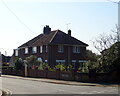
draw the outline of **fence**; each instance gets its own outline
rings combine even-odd
[[[72,81],[75,80],[73,81],[88,82],[118,82],[118,77],[116,72],[110,73],[94,73],[96,74],[92,73],[93,74],[87,73],[79,73],[71,72],[67,71],[69,72],[55,71],[42,70],[28,69],[27,72],[27,77],[42,78],[58,79],[61,80],[68,80]],[[11,69],[3,69],[2,72],[2,74],[7,75],[23,76],[25,76],[25,71],[23,70],[20,71]]]

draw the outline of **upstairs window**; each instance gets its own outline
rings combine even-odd
[[[15,52],[15,56],[18,56],[18,49],[16,49]]]
[[[59,45],[58,47],[58,51],[59,53],[63,53],[64,52],[64,48],[63,45]]]
[[[48,46],[46,44],[45,49],[46,54],[48,51]]]
[[[32,49],[32,53],[37,53],[37,47],[33,47]]]
[[[25,54],[28,54],[28,48],[25,48]]]
[[[43,51],[43,47],[41,45],[40,47],[40,53],[44,52]]]
[[[80,46],[73,46],[73,53],[80,53]]]

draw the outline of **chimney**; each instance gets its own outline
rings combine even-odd
[[[69,28],[68,33],[68,35],[72,36],[71,35],[71,30]]]
[[[52,29],[48,26],[50,25],[45,25],[47,26],[43,28],[43,34],[49,34],[51,30]]]

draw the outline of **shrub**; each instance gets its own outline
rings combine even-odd
[[[23,67],[24,62],[23,61],[21,58],[16,58],[15,63],[14,61],[15,65],[14,68],[17,70],[21,70]]]
[[[50,69],[50,66],[46,63],[42,62],[39,67],[38,69],[43,70]]]
[[[66,68],[64,64],[59,64],[54,67],[56,70],[65,71],[66,71]]]

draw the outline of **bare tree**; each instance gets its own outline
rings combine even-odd
[[[110,48],[110,46],[111,46],[115,43],[119,41],[119,34],[118,27],[117,24],[115,29],[111,30],[113,33],[114,34],[110,34],[108,35],[104,33],[99,35],[99,36],[92,41],[93,43],[93,45],[100,53],[104,50]]]

